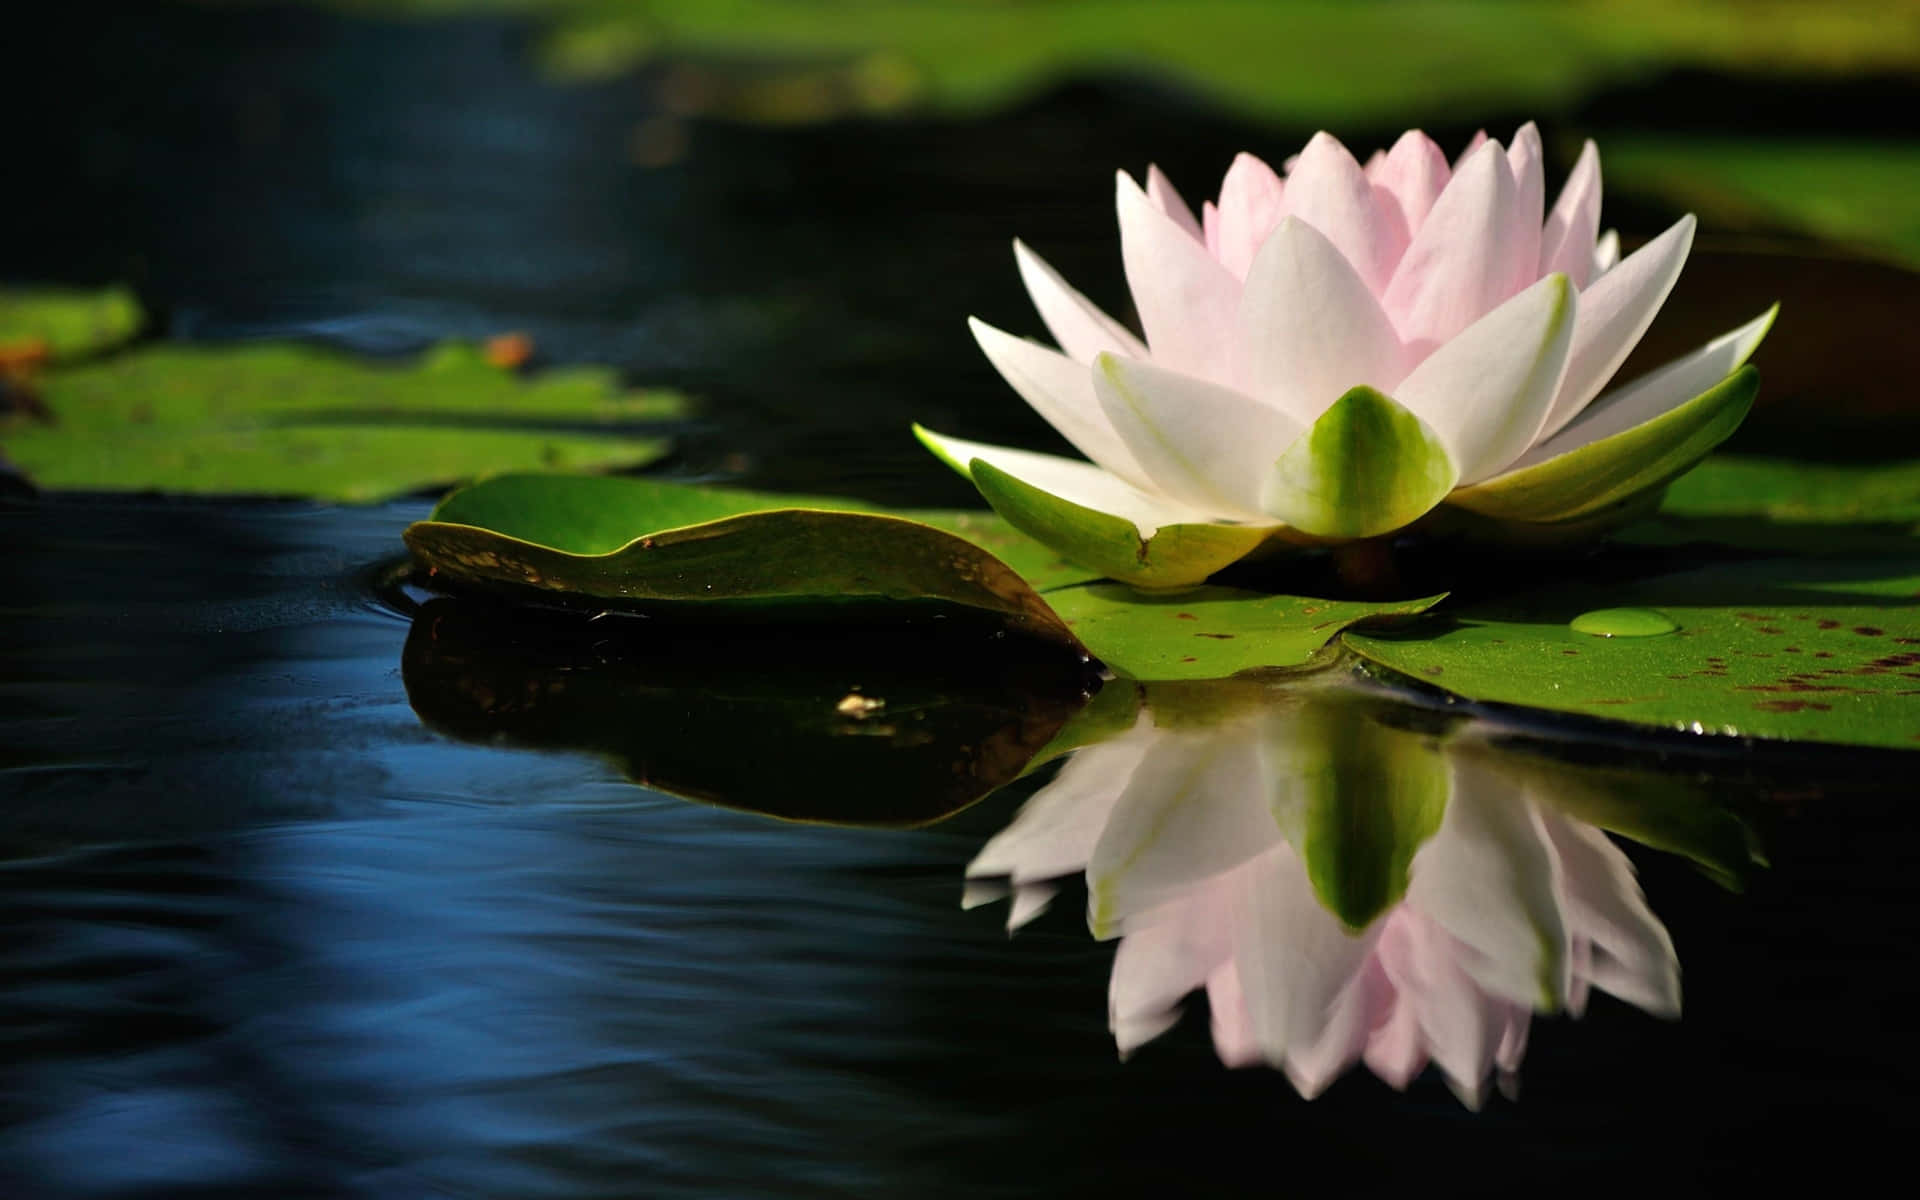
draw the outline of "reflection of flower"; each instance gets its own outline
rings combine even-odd
[[[1287,712],[1271,708],[1198,730],[1156,728],[1147,717],[1127,736],[1079,752],[967,869],[976,898],[1002,877],[1014,884],[1013,927],[1041,911],[1057,877],[1085,868],[1094,933],[1120,937],[1111,980],[1110,1025],[1124,1055],[1171,1026],[1188,991],[1207,990],[1217,1052],[1230,1066],[1265,1062],[1284,1069],[1303,1095],[1315,1095],[1358,1060],[1400,1088],[1432,1061],[1463,1100],[1477,1106],[1488,1080],[1517,1070],[1534,1010],[1581,1012],[1593,986],[1660,1015],[1679,1012],[1678,964],[1666,930],[1647,907],[1626,856],[1598,829],[1558,811],[1537,784],[1469,754],[1445,753],[1419,735],[1380,726],[1359,713],[1320,708]]]
[[[1021,243],[1014,246],[1024,283],[1064,354],[973,322],[982,349],[1008,382],[1093,464],[922,434],[930,447],[972,478],[1016,525],[1087,557],[1063,502],[1131,520],[1144,538],[1177,523],[1295,530],[1329,540],[1382,535],[1419,518],[1443,499],[1499,518],[1541,522],[1576,519],[1663,483],[1729,434],[1752,397],[1747,381],[1701,409],[1732,409],[1730,419],[1651,422],[1726,381],[1764,336],[1770,313],[1639,382],[1592,403],[1648,326],[1681,272],[1695,229],[1690,215],[1622,261],[1614,235],[1598,238],[1601,187],[1597,150],[1588,142],[1555,205],[1546,210],[1540,136],[1530,123],[1507,146],[1482,138],[1452,167],[1427,136],[1415,130],[1362,166],[1335,137],[1318,133],[1281,175],[1250,154],[1237,158],[1199,221],[1155,168],[1143,189],[1121,172],[1117,206],[1126,274],[1147,341],[1108,318]],[[1606,441],[1606,451],[1566,457]]]

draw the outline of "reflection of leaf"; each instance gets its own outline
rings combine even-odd
[[[1781,559],[1709,568],[1607,588],[1591,585],[1553,589],[1453,610],[1453,627],[1421,628],[1404,637],[1349,631],[1345,644],[1379,665],[1478,701],[1514,704],[1708,733],[1913,748],[1920,739],[1920,557],[1869,562]],[[1592,609],[1650,607],[1678,622],[1679,632],[1653,637],[1596,637],[1569,629],[1571,619]]]
[[[1089,649],[1121,675],[1142,679],[1196,679],[1308,663],[1341,628],[1363,618],[1423,611],[1439,599],[1359,604],[1208,588],[1170,599],[1147,598],[1117,584],[1080,587],[1092,574],[1064,562],[989,514],[913,511],[892,514],[852,501],[704,488],[643,479],[528,475],[499,477],[454,494],[406,534],[416,560],[442,578],[527,599],[536,596],[689,616],[698,612],[875,617],[878,604],[908,615],[911,602],[929,601],[987,613],[1029,633]]]
[[[438,599],[418,613],[404,653],[403,673],[410,701],[426,723],[462,740],[590,751],[606,755],[634,780],[665,792],[790,819],[852,824],[913,825],[943,818],[1014,778],[1083,703],[1097,681],[1078,657],[1048,646],[950,626],[860,632],[837,637],[773,627],[698,630],[619,618],[598,621]]]
[[[139,303],[124,287],[92,291],[38,288],[29,290],[0,289],[0,351],[37,348],[53,359],[68,358],[120,344],[138,331],[143,318]]]
[[[556,370],[525,380],[491,366],[469,347],[443,346],[413,365],[370,364],[306,346],[265,344],[220,348],[161,345],[49,373],[40,386],[52,422],[17,422],[0,428],[9,455],[40,485],[50,488],[295,495],[347,501],[370,501],[495,470],[538,467],[603,468],[644,464],[664,453],[665,440],[634,425],[680,415],[685,401],[673,393],[623,391],[608,370]]]

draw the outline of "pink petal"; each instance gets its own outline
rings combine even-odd
[[[1454,161],[1452,165],[1452,169],[1456,174],[1462,165],[1489,140],[1486,130],[1477,130],[1461,153]]]
[[[1238,278],[1244,278],[1258,248],[1281,217],[1284,187],[1280,178],[1265,162],[1250,154],[1241,153],[1234,159],[1223,181],[1219,199],[1219,228],[1216,253],[1223,265]]]
[[[1602,188],[1598,151],[1593,140],[1587,140],[1552,210],[1547,216],[1543,232],[1539,270],[1542,275],[1557,272],[1567,274],[1577,287],[1586,288],[1595,273],[1595,252],[1599,226]]]
[[[1005,380],[1045,419],[1088,458],[1136,486],[1148,486],[1144,469],[1110,424],[1096,398],[1092,369],[1038,343],[1016,338],[978,320],[970,318],[969,325],[984,354]]]
[[[1538,268],[1544,212],[1544,173],[1543,150],[1537,125],[1528,121],[1518,129],[1507,153],[1509,166],[1514,178],[1516,190],[1516,209],[1509,250],[1514,274],[1509,285],[1516,291],[1540,278],[1543,273]]]
[[[1568,353],[1577,304],[1567,278],[1555,274],[1503,304],[1443,345],[1412,371],[1393,392],[1394,398],[1433,428],[1459,469],[1462,487],[1498,472],[1533,445],[1559,388]]]
[[[1109,351],[1136,357],[1146,357],[1146,347],[1139,339],[1065,282],[1057,272],[1022,242],[1015,240],[1014,245],[1017,265],[1023,282],[1041,318],[1060,346],[1071,358],[1088,365],[1096,354]]]
[[[1442,150],[1420,130],[1410,130],[1403,134],[1381,160],[1379,170],[1368,172],[1376,188],[1384,188],[1400,212],[1409,237],[1417,233],[1450,178],[1451,170]]]
[[[1231,329],[1240,294],[1240,282],[1171,219],[1154,207],[1134,181],[1123,172],[1118,175],[1116,201],[1126,275],[1155,362],[1203,379],[1225,381],[1229,374]]]
[[[1277,1066],[1319,1042],[1331,1022],[1337,998],[1366,964],[1379,931],[1379,922],[1359,935],[1350,934],[1321,906],[1299,857],[1284,843],[1234,873],[1238,885],[1232,922],[1233,954],[1249,1017],[1264,1060]]]
[[[1580,939],[1588,943],[1587,977],[1606,992],[1662,1017],[1680,1015],[1680,973],[1676,952],[1668,931],[1649,908],[1628,857],[1597,827],[1550,814],[1543,822],[1560,861],[1561,883],[1569,924]]]
[[[1426,352],[1460,332],[1510,297],[1513,274],[1507,247],[1517,203],[1515,184],[1499,143],[1486,142],[1455,171],[1399,263],[1386,290],[1384,306],[1404,341]]]
[[[1149,198],[1157,208],[1197,240],[1203,239],[1202,229],[1190,209],[1164,174],[1154,164],[1148,167],[1146,190]]]
[[[1237,329],[1237,378],[1246,392],[1279,408],[1302,425],[1310,425],[1344,392],[1363,383],[1388,392],[1405,376],[1405,355],[1390,320],[1349,260],[1316,228],[1291,215],[1272,234],[1255,260],[1242,296]]]
[[[1108,420],[1158,490],[1170,498],[1226,518],[1256,522],[1267,521],[1260,506],[1261,489],[1275,462],[1307,427],[1280,410],[1231,389],[1138,360],[1105,355],[1095,361],[1094,388]]]
[[[1677,281],[1689,253],[1695,229],[1695,219],[1690,214],[1616,266],[1580,294],[1567,372],[1541,435],[1550,437],[1569,422],[1598,394],[1642,337]]]
[[[1338,140],[1325,132],[1316,134],[1302,152],[1298,163],[1290,172],[1286,181],[1285,212],[1313,226],[1344,254],[1372,289],[1384,289],[1399,253],[1391,228],[1382,222],[1374,202],[1372,185],[1349,151]]]
[[[1220,221],[1219,212],[1213,201],[1205,201],[1202,207],[1203,240],[1209,254],[1218,259],[1220,252]]]
[[[1229,960],[1208,977],[1207,986],[1213,1039],[1217,1055],[1223,1064],[1231,1068],[1255,1066],[1264,1061],[1236,964]]]

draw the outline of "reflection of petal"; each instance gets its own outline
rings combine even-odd
[[[965,870],[969,879],[1004,877],[1016,884],[1046,880],[1072,874],[1085,867],[1129,778],[1149,752],[1151,719],[1143,715],[1133,734],[1076,752],[1052,781],[1029,799],[1006,829],[991,839]]]
[[[1127,1055],[1177,1022],[1182,999],[1202,986],[1230,954],[1224,885],[1218,880],[1200,883],[1183,901],[1142,920],[1121,942],[1116,951],[1109,992],[1109,1018],[1121,1055]]]
[[[1486,991],[1517,1003],[1558,1008],[1565,993],[1567,935],[1554,882],[1555,861],[1532,809],[1515,787],[1473,762],[1455,763],[1454,788],[1438,832],[1416,853],[1406,900],[1466,950],[1464,968]]]
[[[1266,785],[1257,743],[1246,731],[1234,730],[1239,736],[1173,738],[1162,743],[1136,769],[1087,862],[1090,925],[1096,937],[1110,937],[1132,930],[1131,917],[1190,894],[1204,881],[1241,864],[1279,843],[1282,838],[1266,803]]]
[[[1677,1016],[1681,1006],[1679,964],[1669,933],[1647,905],[1630,860],[1601,830],[1551,813],[1542,813],[1542,824],[1560,861],[1562,897],[1571,934],[1582,946],[1580,970],[1586,982],[1657,1015]]]

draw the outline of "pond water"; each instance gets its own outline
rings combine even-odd
[[[0,1194],[11,1196],[1214,1195],[1232,1178],[1349,1187],[1736,1186],[1807,1170],[1845,1179],[1918,1125],[1914,973],[1920,918],[1906,758],[1862,751],[1807,753],[1494,719],[1341,675],[1342,686],[1148,694],[976,629],[906,628],[855,639],[812,630],[624,629],[556,617],[528,620],[395,584],[400,532],[430,499],[367,508],[88,497],[5,502],[8,584],[0,630]],[[774,131],[695,125],[675,162],[637,164],[633,129],[658,115],[648,81],[554,89],[528,74],[511,24],[379,25],[278,9],[73,5],[50,15],[45,55],[11,79],[62,97],[60,112],[19,135],[44,187],[10,189],[10,273],[85,281],[132,276],[179,337],[322,336],[370,352],[522,329],[551,361],[607,361],[708,400],[667,472],[921,504],[970,504],[971,493],[911,443],[907,420],[1025,445],[1049,436],[972,352],[966,313],[1028,329],[1004,239],[1017,229],[1096,295],[1121,292],[1103,190],[1111,167],[1157,157],[1177,178],[1208,179],[1249,134],[1145,91],[1074,89],[987,123]],[[1444,911],[1445,899],[1380,883],[1378,834],[1504,796],[1564,862],[1605,823],[1639,879],[1568,904],[1565,977],[1594,983],[1579,1021],[1507,1002],[1469,1059],[1501,1061],[1476,1113],[1430,1068],[1400,1093],[1330,1051],[1288,1073],[1221,1064],[1277,1017],[1254,960],[1214,946],[1190,977],[1148,971],[1127,1028],[1158,1028],[1177,992],[1208,982],[1220,1043],[1204,1002],[1121,1062],[1106,1012],[1116,944],[1089,937],[1082,867],[1134,973],[1165,920],[1315,954],[1278,893],[1338,895],[1351,915]],[[1210,814],[1179,861],[1125,871],[1122,790],[1155,771],[1218,796],[1249,780],[1336,847],[1303,866]],[[1531,842],[1485,834],[1450,867],[1486,918]],[[1058,897],[1010,939],[996,876],[1033,861],[1064,874]],[[1108,733],[1135,728],[1138,732],[1015,780],[1027,756],[1074,720],[1117,710]],[[1071,838],[976,858],[1048,782]],[[1329,802],[1388,795],[1384,816],[1349,830],[1314,825]],[[1266,904],[1200,894],[1195,881],[1230,866]],[[1631,937],[1593,934],[1598,911],[1633,914]],[[1133,789],[1136,824],[1178,786]],[[854,695],[890,697],[875,715],[835,707]],[[1479,981],[1512,972],[1481,942]]]

